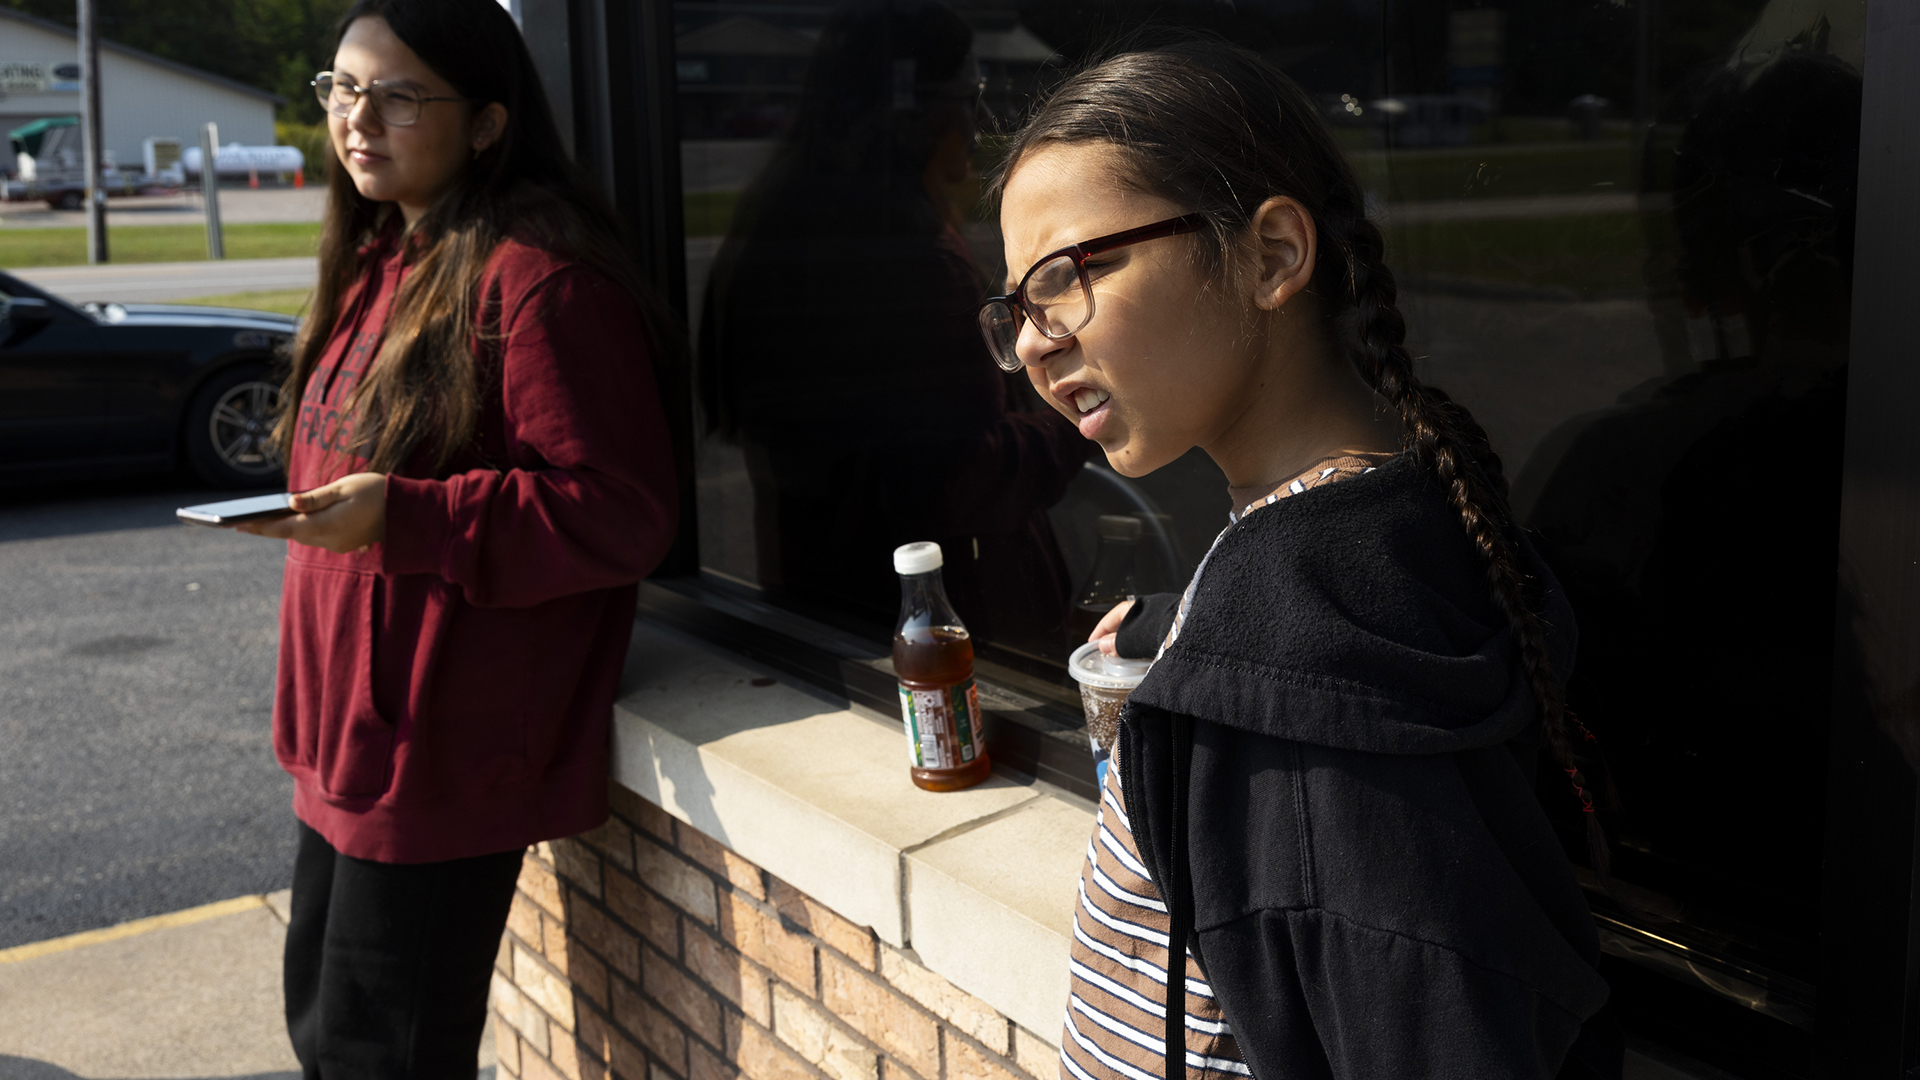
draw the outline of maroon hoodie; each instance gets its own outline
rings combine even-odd
[[[641,316],[633,300],[607,277],[547,252],[510,240],[492,254],[480,287],[478,368],[485,388],[478,436],[450,465],[435,472],[424,452],[388,477],[385,542],[347,555],[289,542],[284,581],[274,735],[276,755],[295,781],[295,814],[348,856],[387,862],[427,862],[498,852],[589,829],[605,819],[611,709],[634,619],[637,581],[662,559],[677,529],[675,473]],[[343,299],[338,323],[303,393],[288,473],[290,491],[307,490],[367,466],[342,405],[378,352],[393,296],[408,270],[391,240]]]

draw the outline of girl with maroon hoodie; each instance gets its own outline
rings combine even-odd
[[[292,359],[278,432],[296,515],[244,529],[288,541],[273,738],[278,759],[293,777],[300,836],[285,964],[288,1025],[305,1077],[471,1077],[484,1024],[489,974],[525,846],[592,828],[605,819],[610,715],[635,610],[636,583],[662,559],[676,531],[676,469],[655,379],[661,338],[609,212],[585,193],[560,143],[537,75],[515,25],[495,0],[359,0],[343,19],[332,69],[315,77],[336,157],[321,245],[320,279]]]

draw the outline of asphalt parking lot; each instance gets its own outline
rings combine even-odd
[[[267,893],[290,885],[294,835],[290,782],[273,761],[269,729],[276,650],[282,544],[174,521],[175,507],[225,496],[176,477],[0,491],[0,868],[0,949],[248,894]]]

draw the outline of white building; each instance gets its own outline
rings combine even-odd
[[[99,44],[102,73],[103,151],[119,164],[137,168],[142,160],[142,140],[151,137],[177,137],[183,146],[198,146],[200,127],[209,120],[218,124],[221,144],[274,145],[274,109],[283,99],[271,93],[103,39]],[[37,119],[78,115],[80,107],[77,33],[67,27],[0,7],[0,135]]]

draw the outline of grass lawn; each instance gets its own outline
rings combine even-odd
[[[1364,185],[1392,201],[1428,201],[1510,196],[1589,194],[1599,191],[1636,191],[1639,185],[1637,147],[1627,141],[1503,143],[1475,146],[1385,150],[1366,148],[1358,137],[1370,135],[1354,129],[1338,129],[1354,135],[1348,154]],[[740,192],[692,192],[682,196],[686,236],[724,236],[731,223]]]
[[[1362,177],[1377,183],[1383,171],[1389,199],[1416,201],[1468,198],[1590,193],[1597,190],[1632,191],[1638,188],[1635,145],[1623,142],[1566,143],[1554,144],[1496,144],[1487,146],[1385,151],[1365,151],[1350,155]]]
[[[198,225],[146,225],[108,230],[110,262],[122,263],[197,261],[206,259],[205,229]],[[87,260],[85,228],[0,229],[0,269],[86,264]],[[235,224],[224,227],[225,254],[229,260],[316,255],[320,223],[291,223]]]
[[[1613,294],[1646,288],[1650,254],[1671,253],[1677,248],[1670,215],[1625,213],[1551,218],[1447,221],[1400,225],[1387,229],[1389,263],[1396,271],[1440,275],[1461,279],[1565,288],[1588,294]]]
[[[289,289],[225,294],[173,301],[184,304],[248,309],[299,316],[304,313],[311,294],[309,289]]]

